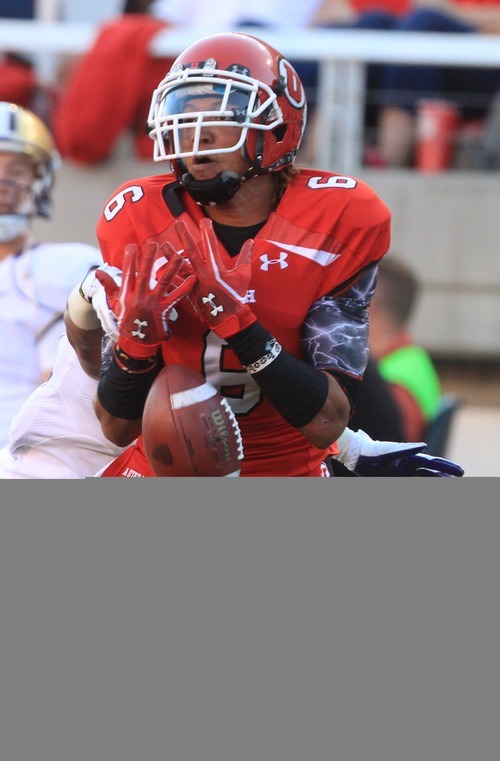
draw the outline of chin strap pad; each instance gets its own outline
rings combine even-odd
[[[196,180],[191,173],[187,173],[183,174],[181,183],[185,190],[190,194],[197,204],[204,206],[211,206],[226,202],[232,199],[241,186],[242,181],[237,173],[230,171],[225,171],[220,173],[214,178],[207,180]]]

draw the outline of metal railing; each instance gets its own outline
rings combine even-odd
[[[246,28],[242,30],[263,38],[290,59],[298,61],[317,60],[319,67],[317,106],[323,131],[315,145],[315,162],[317,166],[353,172],[362,165],[363,111],[365,99],[365,71],[367,63],[394,63],[424,65],[428,64],[454,66],[500,67],[500,36],[473,34],[321,29],[283,33]],[[60,22],[27,21],[0,19],[0,51],[13,51],[33,57],[42,81],[49,82],[54,75],[58,56],[80,54],[89,48],[98,30],[96,24]],[[207,34],[207,30],[194,28],[187,30],[164,30],[157,34],[151,44],[152,54],[159,56],[175,56],[189,44]],[[119,80],[119,66],[115,74]]]

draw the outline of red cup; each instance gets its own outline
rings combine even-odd
[[[415,162],[416,168],[424,172],[440,172],[449,168],[453,157],[455,137],[460,117],[460,111],[454,103],[442,100],[422,100],[418,102],[416,131],[417,135]]]

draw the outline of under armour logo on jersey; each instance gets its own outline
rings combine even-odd
[[[269,259],[267,253],[259,257],[262,263],[260,269],[264,271],[268,271],[271,264],[278,264],[281,270],[289,266],[287,261],[288,253],[281,251],[279,258]]]
[[[210,313],[212,317],[216,317],[218,313],[222,313],[224,311],[224,307],[221,305],[217,306],[214,301],[215,297],[215,294],[209,292],[208,297],[202,297],[203,304],[210,304],[211,308],[211,312]]]
[[[137,330],[132,330],[131,333],[132,336],[140,338],[141,340],[145,338],[146,334],[142,332],[144,328],[148,326],[148,322],[140,320],[136,318],[133,323],[137,325]]]

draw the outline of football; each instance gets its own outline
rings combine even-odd
[[[161,477],[211,477],[238,476],[243,458],[243,447],[238,423],[228,402],[202,374],[181,365],[170,365],[161,370],[150,389],[143,412],[142,433],[146,455],[155,475]]]

